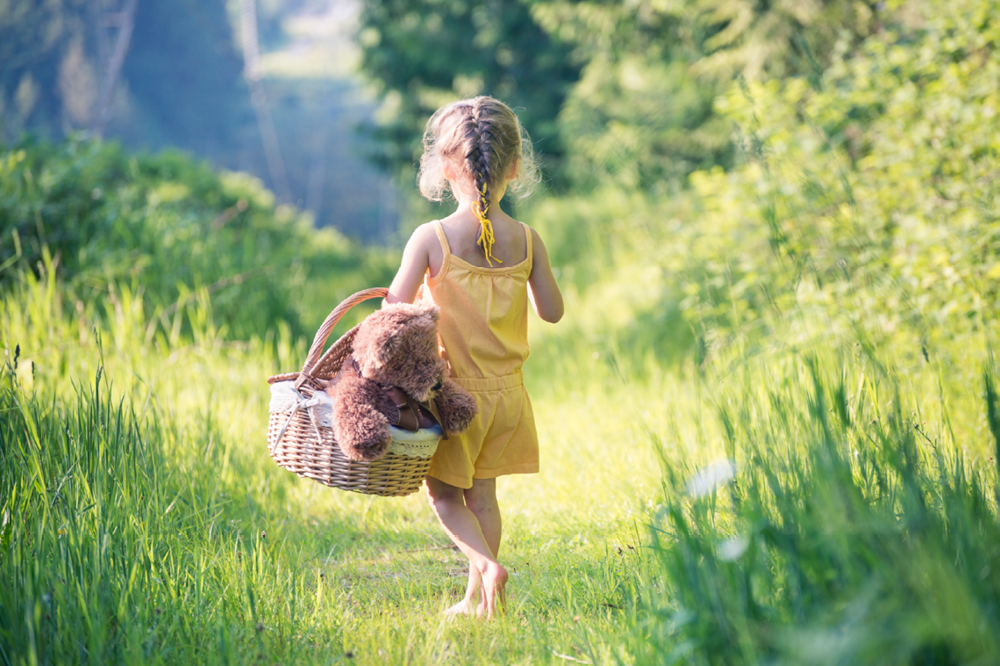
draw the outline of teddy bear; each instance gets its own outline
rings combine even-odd
[[[362,322],[353,341],[353,350],[325,389],[333,404],[333,434],[344,455],[353,461],[375,461],[386,454],[391,438],[389,426],[399,424],[408,411],[413,413],[409,420],[415,430],[414,415],[422,426],[431,425],[427,413],[434,414],[445,435],[466,430],[478,411],[474,397],[447,376],[447,364],[438,354],[437,323],[440,309],[432,304],[395,303],[385,305]]]

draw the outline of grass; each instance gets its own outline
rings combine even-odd
[[[950,425],[958,416],[943,406],[941,421],[925,420],[916,405],[897,392],[897,377],[863,359],[806,359],[782,371],[757,369],[774,380],[739,393],[724,391],[727,400],[718,410],[726,432],[725,445],[738,470],[731,482],[696,491],[666,465],[667,492],[655,524],[654,552],[676,595],[654,599],[649,608],[665,617],[655,634],[633,652],[666,655],[664,663],[905,664],[995,663],[998,658],[997,557],[996,456],[1000,426],[994,408],[985,419],[989,428],[967,441],[957,441]],[[995,404],[995,373],[989,369],[980,379],[988,404]]]
[[[553,651],[587,660],[608,658],[613,647],[602,637],[612,633],[622,609],[632,603],[644,532],[638,487],[655,494],[658,474],[651,449],[641,443],[610,465],[603,452],[615,435],[614,420],[589,421],[594,396],[567,403],[560,415],[552,398],[539,400],[542,436],[546,442],[545,469],[539,477],[512,477],[499,484],[506,528],[504,560],[513,575],[508,617],[490,625],[445,621],[439,613],[464,590],[464,559],[451,547],[421,495],[400,499],[372,498],[328,489],[280,470],[268,457],[265,444],[267,375],[298,367],[305,354],[304,342],[285,338],[234,345],[215,337],[203,312],[191,307],[192,339],[172,344],[162,332],[150,336],[140,308],[124,289],[98,329],[79,322],[80,313],[59,313],[55,279],[25,277],[19,292],[6,295],[2,308],[8,366],[2,388],[0,514],[6,517],[0,542],[0,663],[290,663],[562,663]],[[563,418],[579,425],[560,428]]]
[[[141,283],[105,281],[83,296],[60,279],[45,246],[35,272],[9,268],[0,297],[0,328],[5,354],[0,390],[0,664],[80,663],[633,664],[918,664],[995,663],[999,660],[997,486],[1000,432],[988,307],[953,328],[885,327],[894,287],[845,278],[848,291],[824,300],[821,285],[776,265],[765,316],[711,295],[733,293],[736,285],[720,279],[696,299],[702,255],[688,256],[680,219],[693,215],[683,202],[665,207],[614,192],[594,198],[542,203],[534,213],[552,227],[542,230],[562,270],[569,315],[558,327],[534,326],[526,375],[544,448],[541,474],[503,478],[498,485],[506,529],[501,559],[511,572],[509,613],[496,622],[447,621],[439,614],[464,591],[465,560],[449,543],[420,494],[394,500],[334,491],[278,469],[266,452],[267,376],[300,368],[308,344],[286,324],[240,342],[216,316],[214,296],[204,289],[184,293],[174,306],[150,308]],[[850,310],[854,289],[867,300]],[[647,258],[649,247],[663,248],[665,256]],[[592,224],[559,224],[590,215]]]
[[[0,334],[6,354],[0,377],[0,665],[62,663],[573,664],[1000,664],[1000,535],[998,529],[1000,426],[995,367],[998,256],[994,133],[972,131],[994,123],[996,63],[968,44],[991,43],[990,23],[947,11],[906,37],[884,30],[832,69],[815,91],[798,79],[740,86],[719,100],[719,110],[741,130],[744,159],[728,171],[699,172],[668,198],[614,188],[543,200],[524,212],[544,237],[567,300],[568,316],[558,327],[533,326],[527,376],[543,445],[542,472],[499,482],[511,598],[508,615],[490,624],[441,618],[464,589],[465,563],[445,538],[421,495],[387,500],[334,491],[290,475],[270,461],[264,443],[268,375],[300,368],[307,344],[301,337],[345,293],[390,275],[388,252],[363,253],[333,235],[314,236],[256,184],[233,174],[220,179],[174,155],[138,160],[94,144],[7,154],[6,205],[10,242],[0,262]],[[147,241],[140,255],[126,254],[138,234]]]
[[[445,620],[440,614],[463,590],[466,563],[448,542],[420,494],[396,500],[333,491],[280,470],[265,453],[266,375],[299,367],[306,343],[279,333],[275,341],[226,342],[211,328],[207,302],[185,310],[193,337],[174,340],[145,320],[134,294],[122,289],[100,318],[90,309],[60,312],[58,281],[44,274],[4,296],[2,314],[8,363],[0,393],[0,517],[0,663],[352,663],[361,664],[692,663],[989,663],[997,657],[997,560],[995,372],[944,362],[889,368],[890,351],[734,352],[728,365],[655,372],[648,358],[597,345],[571,325],[539,334],[526,378],[534,397],[545,454],[540,475],[504,478],[498,486],[506,524],[503,559],[512,574],[509,614],[493,624]],[[694,480],[720,460],[735,461],[736,478],[699,492]],[[987,358],[981,348],[968,347],[968,358]]]

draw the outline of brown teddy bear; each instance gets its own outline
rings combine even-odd
[[[364,320],[353,341],[353,350],[325,390],[333,401],[333,431],[335,439],[346,456],[354,461],[374,461],[385,455],[391,439],[389,425],[409,426],[409,430],[432,425],[428,415],[433,414],[444,432],[444,436],[466,430],[478,410],[473,396],[447,377],[447,365],[438,353],[437,322],[440,308],[431,304],[386,304]]]

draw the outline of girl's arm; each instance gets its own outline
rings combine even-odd
[[[436,239],[434,232],[430,225],[426,224],[417,228],[411,236],[404,250],[400,267],[390,286],[388,294],[384,300],[388,303],[404,302],[409,303],[413,302],[422,283],[429,264],[429,252],[427,246],[428,233]]]
[[[564,314],[564,305],[561,293],[552,271],[546,249],[540,237],[535,230],[531,229],[532,237],[532,270],[528,279],[529,297],[538,316],[545,321],[552,323],[558,322]]]

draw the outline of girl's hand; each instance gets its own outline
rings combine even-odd
[[[424,224],[417,228],[411,236],[404,250],[400,267],[390,286],[388,294],[384,300],[388,303],[394,303],[401,302],[412,303],[415,298],[422,283],[430,261],[430,253],[429,242],[434,243],[430,247],[437,246],[436,234],[431,224]]]
[[[538,316],[545,321],[552,323],[558,322],[564,314],[564,305],[560,290],[553,274],[546,249],[540,237],[535,230],[531,229],[532,237],[532,270],[528,280],[529,297]]]

